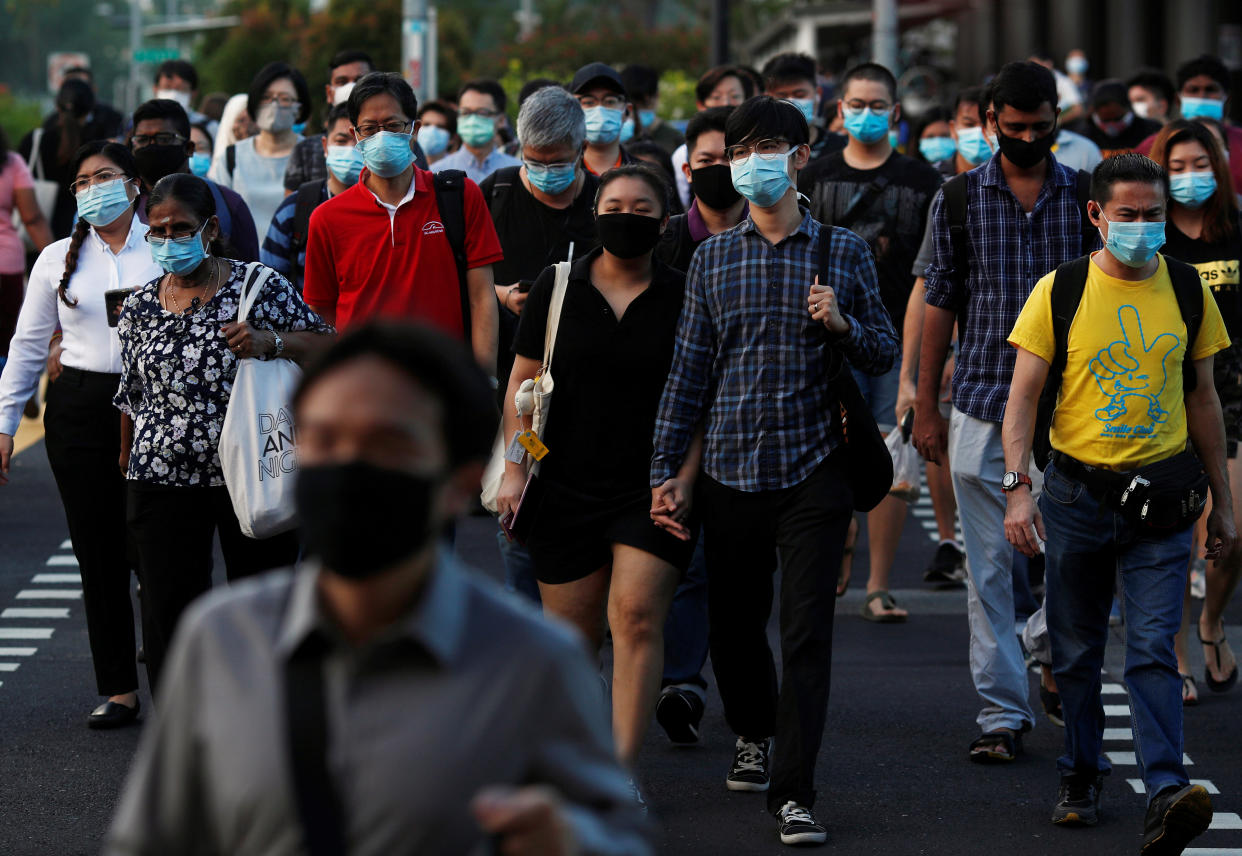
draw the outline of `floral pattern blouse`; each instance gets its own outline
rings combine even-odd
[[[238,363],[220,327],[235,320],[247,271],[246,263],[228,260],[231,274],[207,303],[179,315],[162,307],[159,298],[160,277],[136,290],[125,302],[118,325],[123,375],[113,403],[135,421],[127,479],[164,486],[220,486],[225,484],[217,447]],[[247,320],[254,329],[331,333],[333,328],[305,304],[302,298],[284,277],[273,271],[253,305]]]

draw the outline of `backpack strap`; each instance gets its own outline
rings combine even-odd
[[[470,302],[467,283],[467,262],[465,246],[466,231],[464,206],[465,172],[460,170],[445,170],[434,175],[434,186],[440,219],[451,247],[457,267],[464,339],[469,343],[471,339],[471,321]]]
[[[1059,265],[1055,272],[1050,296],[1054,341],[1054,354],[1038,404],[1033,449],[1036,465],[1042,471],[1047,466],[1052,451],[1049,434],[1067,360],[1069,330],[1083,295],[1091,259],[1089,254]]]
[[[290,239],[291,262],[295,268],[299,267],[297,260],[307,245],[309,230],[309,222],[312,212],[322,201],[327,179],[320,179],[301,184],[296,192],[295,208],[292,233]]]
[[[346,852],[346,823],[342,803],[328,766],[329,728],[322,654],[324,643],[317,637],[308,637],[292,654],[283,669],[284,699],[283,710],[286,734],[289,769],[304,846],[309,856],[339,856]]]
[[[1183,394],[1189,393],[1197,387],[1197,378],[1191,357],[1191,353],[1199,332],[1204,314],[1204,305],[1202,281],[1197,270],[1190,265],[1165,256],[1165,261],[1182,317],[1187,329],[1186,343],[1182,366],[1183,372]]]
[[[231,212],[221,189],[217,183],[210,179],[205,179],[212,193],[216,206],[216,215],[219,221],[221,234],[232,241],[232,227]]]
[[[521,167],[509,167],[499,170],[493,174],[490,192],[487,199],[488,208],[494,223],[500,224],[503,213],[510,197],[514,183],[520,180],[519,173]]]
[[[855,198],[847,211],[834,225],[849,228],[860,215],[868,211],[889,183],[889,179],[883,175],[879,175],[864,187]]]
[[[958,284],[958,293],[964,295],[968,272],[968,257],[969,235],[967,229],[967,179],[964,173],[955,176],[947,181],[942,187],[944,207],[947,217],[952,254],[953,274],[954,281]],[[963,334],[969,300],[963,298],[957,309],[959,335]]]
[[[227,147],[225,151],[226,166],[230,181],[235,174],[236,160],[236,147],[234,143]]]
[[[1076,177],[1076,186],[1078,203],[1080,211],[1081,244],[1080,252],[1084,254],[1089,253],[1095,244],[1098,234],[1096,227],[1091,221],[1087,212],[1087,205],[1090,195],[1091,173],[1084,170],[1078,170]]]

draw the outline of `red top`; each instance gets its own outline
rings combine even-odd
[[[424,321],[459,339],[463,334],[460,289],[454,256],[438,211],[431,172],[414,167],[413,196],[399,205],[393,215],[364,184],[369,172],[364,168],[357,184],[318,206],[311,216],[306,254],[304,300],[313,306],[335,309],[335,324],[339,331],[376,316]],[[479,188],[474,182],[466,179],[464,193],[467,268],[477,268],[503,259],[502,247]]]

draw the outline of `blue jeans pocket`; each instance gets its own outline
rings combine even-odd
[[[1072,505],[1080,498],[1085,486],[1080,482],[1069,478],[1059,472],[1055,465],[1050,465],[1045,473],[1043,489],[1043,495],[1053,501],[1063,505]]]

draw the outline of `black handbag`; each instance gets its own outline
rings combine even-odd
[[[1195,523],[1202,514],[1208,496],[1209,482],[1205,469],[1195,452],[1189,450],[1141,468],[1125,475],[1130,477],[1120,495],[1118,506],[1120,513],[1132,522],[1155,530],[1180,531]]]

